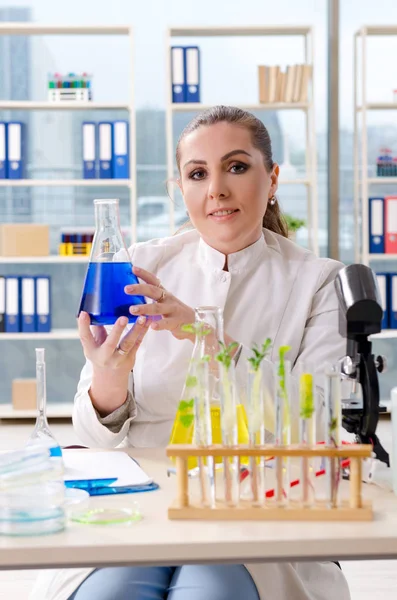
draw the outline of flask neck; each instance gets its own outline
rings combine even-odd
[[[37,425],[40,426],[48,425],[47,421],[46,408],[46,375],[45,363],[36,363],[36,384],[37,406]]]
[[[111,200],[109,201],[94,201],[95,207],[95,215],[96,229],[97,231],[112,230],[120,231],[119,209],[118,202],[119,201]]]
[[[218,354],[221,348],[220,343],[224,343],[223,310],[218,307],[198,307],[195,311],[196,337],[196,346],[200,347],[201,351],[201,354],[209,355],[214,360],[216,354]]]
[[[94,200],[96,228],[91,253],[90,262],[105,261],[111,262],[115,260],[115,255],[117,255],[116,262],[129,262],[129,255],[122,236],[120,224],[119,211],[119,203],[117,199],[111,200]]]

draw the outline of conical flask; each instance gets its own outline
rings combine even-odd
[[[220,444],[235,446],[238,443],[248,443],[247,419],[244,409],[238,398],[233,360],[228,360],[227,349],[224,344],[223,319],[223,311],[220,307],[202,306],[195,309],[195,323],[189,326],[195,334],[195,343],[171,436],[170,444],[178,444],[195,443],[199,445]],[[237,484],[228,481],[228,501],[237,502]],[[234,461],[224,461],[218,457],[215,462],[225,464],[229,478]],[[189,470],[197,466],[197,459],[189,456],[188,463]],[[208,404],[210,415],[210,429],[208,422]]]
[[[138,279],[133,273],[130,257],[121,232],[119,217],[119,199],[100,200],[94,199],[96,228],[78,314],[82,311],[89,313],[92,325],[112,325],[121,316],[127,317],[130,323],[134,323],[138,317],[129,312],[130,305],[146,303],[143,296],[125,294],[124,289],[126,285],[138,283]]]
[[[62,463],[62,452],[59,444],[51,432],[48,423],[46,413],[46,377],[45,350],[42,348],[36,348],[36,385],[37,407],[37,415],[34,429],[27,443],[28,446],[43,446],[47,448],[52,458]]]

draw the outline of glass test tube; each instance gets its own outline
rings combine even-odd
[[[195,411],[195,428],[194,433],[196,446],[209,447],[212,443],[212,431],[210,407],[210,396],[209,365],[205,360],[201,359],[197,366],[197,382],[194,405]],[[214,461],[213,456],[207,456],[205,461],[202,456],[198,460],[199,475],[201,494],[201,499],[203,506],[215,507],[215,484]]]
[[[221,364],[220,367],[220,388],[219,386],[221,405],[221,418],[222,440],[223,445],[229,447],[235,447],[238,443],[236,388],[234,376],[234,371],[226,369],[225,365]],[[224,472],[225,498],[226,504],[230,506],[235,506],[239,503],[240,481],[239,467],[240,463],[238,456],[234,456],[230,458],[225,457],[223,462]]]
[[[263,377],[263,370],[260,364],[257,370],[249,369],[248,374],[248,419],[249,439],[250,447],[263,446],[265,442],[265,415],[264,400]],[[251,489],[251,501],[254,506],[262,506],[265,500],[265,456],[258,457],[250,457]]]
[[[300,421],[300,444],[303,446],[314,446],[316,442],[316,414],[314,369],[311,364],[303,363],[298,366],[299,380],[299,399]],[[302,488],[301,501],[304,507],[311,507],[315,501],[315,461],[309,457],[302,457],[301,464],[301,490]]]
[[[325,369],[324,394],[325,420],[326,444],[331,447],[338,447],[340,443],[341,409],[341,391],[340,374],[337,366],[333,365],[327,365]],[[330,457],[326,463],[327,499],[329,507],[334,508],[337,506],[339,482],[340,480],[340,462],[339,458]]]
[[[291,441],[291,423],[290,400],[290,389],[291,363],[287,360],[276,361],[275,366],[276,387],[275,392],[276,433],[275,440],[276,445],[290,445]],[[289,497],[290,489],[290,458],[276,457],[275,461],[276,473],[276,501],[279,506],[285,505]]]

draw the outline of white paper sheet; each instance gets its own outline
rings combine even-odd
[[[89,450],[65,449],[63,455],[65,470],[64,481],[77,480],[108,479],[117,477],[117,481],[111,485],[118,486],[132,486],[145,485],[151,483],[152,479],[145,473],[137,463],[124,452],[120,451],[106,452],[107,451],[95,452]]]

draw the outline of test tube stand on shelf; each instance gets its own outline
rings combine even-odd
[[[71,101],[82,102],[87,102],[91,100],[90,93],[90,89],[84,88],[53,88],[48,90],[48,101],[53,102]]]
[[[304,447],[297,445],[283,446],[267,445],[256,447],[241,445],[233,448],[216,445],[209,447],[199,447],[195,445],[172,444],[167,447],[167,456],[175,458],[178,494],[176,501],[168,510],[168,518],[174,520],[259,520],[344,521],[368,521],[373,519],[372,503],[362,500],[362,460],[372,456],[372,446],[355,444],[336,447],[317,445]],[[207,457],[205,456],[220,457],[260,457],[321,458],[350,459],[350,469],[349,496],[348,500],[339,502],[337,506],[331,507],[323,500],[315,502],[311,507],[305,507],[298,501],[290,499],[284,506],[278,506],[275,500],[266,500],[262,506],[253,506],[250,501],[241,499],[238,505],[234,507],[227,506],[224,501],[217,501],[213,508],[201,505],[199,501],[191,502],[189,492],[188,457]]]

